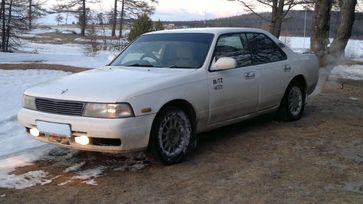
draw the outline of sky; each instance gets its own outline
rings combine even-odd
[[[230,16],[239,15],[244,12],[243,7],[237,2],[232,2],[225,0],[160,0],[155,13],[153,17],[154,20],[159,18],[162,20],[196,20],[207,19]]]
[[[155,7],[157,8],[154,15],[152,17],[153,20],[171,21],[175,21],[200,20],[239,15],[245,12],[243,8],[240,3],[236,2],[231,2],[227,0],[159,0],[159,4]],[[95,5],[90,5],[91,8],[103,11],[108,11],[112,9],[114,0],[101,0],[101,4]],[[51,7],[56,4],[60,0],[46,0],[47,7]]]

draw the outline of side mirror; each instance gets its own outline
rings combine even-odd
[[[281,48],[285,48],[286,46],[284,43],[280,42],[279,41],[278,46]]]
[[[211,70],[215,71],[222,70],[232,69],[237,67],[237,62],[234,58],[228,57],[222,57],[219,59],[212,65]]]

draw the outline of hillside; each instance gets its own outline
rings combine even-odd
[[[167,23],[172,23],[176,26],[199,27],[256,27],[266,29],[268,29],[268,23],[257,16],[253,14],[244,14],[244,15],[222,18],[208,20],[202,21],[186,21],[164,22]],[[303,36],[304,30],[304,25],[305,11],[291,11],[288,15],[286,21],[283,25],[282,32],[283,35],[299,36]],[[358,13],[356,16],[356,20],[354,25],[353,34],[353,38],[359,39],[363,39],[363,13]],[[337,28],[338,17],[338,12],[333,12],[331,18],[331,36],[333,37],[335,32]],[[310,35],[312,19],[313,15],[313,11],[307,11],[307,35]],[[262,15],[269,19],[270,13],[262,13]]]

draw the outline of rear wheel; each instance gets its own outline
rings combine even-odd
[[[288,121],[295,121],[301,119],[302,116],[304,112],[306,96],[306,92],[303,86],[299,81],[295,80],[290,83],[290,84],[287,89],[283,98],[278,112],[278,116],[281,120]]]
[[[195,144],[195,138],[192,123],[188,115],[184,111],[179,108],[175,107],[167,107],[160,112],[157,116],[152,127],[150,144],[149,148],[149,152],[154,159],[168,165],[178,163],[184,160],[185,157],[191,150]]]

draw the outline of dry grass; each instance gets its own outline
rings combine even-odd
[[[42,69],[55,70],[59,70],[69,72],[76,73],[88,70],[89,69],[77,67],[71,66],[62,65],[50,64],[34,63],[30,63],[28,64],[0,64],[0,69],[7,70],[17,70],[36,69]]]
[[[78,153],[70,159],[74,162],[85,161],[86,165],[81,170],[92,169],[103,165],[106,169],[102,176],[96,179],[98,186],[91,186],[78,181],[62,186],[57,185],[72,178],[77,174],[62,172],[71,165],[60,165],[57,161],[47,160],[41,161],[32,166],[17,170],[18,173],[39,170],[49,171],[49,178],[60,176],[51,183],[22,190],[0,189],[0,196],[5,193],[6,197],[0,197],[0,203],[100,203],[117,203],[121,201],[125,203],[362,203],[363,197],[363,145],[362,136],[363,128],[362,124],[363,116],[363,83],[349,84],[345,85],[343,89],[332,82],[324,85],[322,93],[310,99],[303,118],[299,121],[289,123],[275,122],[271,114],[254,119],[201,134],[198,148],[184,163],[172,166],[162,166],[158,164],[152,164],[141,171],[114,171],[113,166],[123,166],[122,155],[112,155],[97,153]]]

